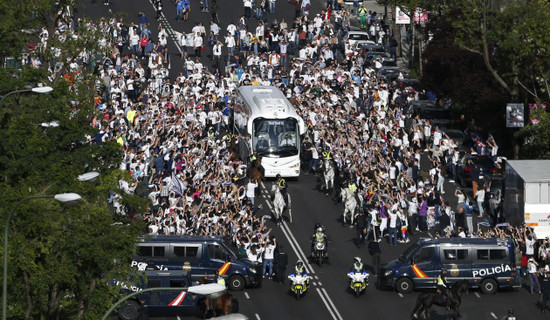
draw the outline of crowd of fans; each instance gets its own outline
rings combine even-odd
[[[518,228],[499,227],[499,201],[486,212],[483,187],[475,188],[472,196],[457,190],[457,206],[444,200],[445,179],[455,180],[460,146],[439,127],[409,112],[408,103],[421,98],[422,92],[376,75],[381,63],[366,63],[360,54],[341,61],[341,38],[350,25],[349,12],[329,8],[312,17],[308,6],[296,6],[296,19],[290,24],[276,19],[268,7],[269,15],[260,14],[256,29],[252,29],[249,12],[233,24],[220,26],[215,16],[207,28],[199,23],[192,29],[180,34],[181,58],[168,52],[167,43],[168,33],[160,26],[155,32],[149,28],[147,16],[141,12],[135,22],[112,18],[95,23],[87,22],[85,28],[97,28],[102,34],[100,53],[83,52],[70,66],[69,71],[92,67],[100,76],[96,105],[98,114],[91,123],[100,132],[90,142],[117,141],[125,153],[120,169],[129,171],[132,182],[121,181],[120,186],[124,191],[148,197],[152,202],[150,209],[135,216],[144,219],[150,234],[225,235],[248,252],[249,258],[258,257],[263,245],[249,247],[250,243],[268,243],[269,229],[253,202],[254,186],[246,183],[247,166],[230,151],[236,139],[231,128],[235,89],[241,85],[276,85],[284,92],[308,125],[308,133],[302,147],[303,172],[321,172],[320,161],[333,161],[337,168],[336,184],[340,188],[352,188],[362,201],[368,225],[364,236],[379,239],[387,234],[390,245],[408,241],[409,233],[433,229],[441,237],[460,236],[482,237],[492,236],[513,237],[520,243],[526,237]],[[76,35],[81,23],[64,14],[52,36],[60,38]],[[491,135],[484,143],[479,138],[469,152],[490,155],[498,166],[497,146]],[[373,39],[387,45],[393,37],[391,29],[371,28]],[[482,218],[490,213],[493,218],[486,232],[473,224],[474,211]],[[40,49],[25,58],[25,63],[40,67]],[[377,14],[369,12],[367,22],[371,27],[383,24]],[[126,213],[118,195],[113,195],[112,202],[119,213]],[[43,29],[39,48],[46,47],[50,35]],[[175,64],[185,65],[185,72],[176,75],[170,71]],[[61,60],[50,64],[52,73],[59,72]],[[200,58],[205,50],[211,65],[205,65]]]

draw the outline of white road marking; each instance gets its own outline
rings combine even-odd
[[[332,307],[335,313],[337,314],[338,318],[338,319],[343,320],[342,316],[339,313],[337,309],[332,301],[328,295],[328,294],[324,288],[321,289],[321,290],[325,295],[327,300]]]
[[[398,295],[401,299],[402,298],[404,297],[402,293],[398,293]]]
[[[494,319],[498,319],[498,318],[495,313],[491,312],[490,314]]]
[[[429,231],[428,234],[430,237],[431,238],[433,238],[433,236]]]
[[[261,320],[260,316],[258,315],[260,314],[255,314],[257,320]]]
[[[250,299],[250,297],[248,293],[246,292],[244,292],[244,294],[246,298],[246,299]]]
[[[337,319],[334,313],[331,308],[328,307],[329,305],[326,300],[324,296],[319,288],[316,288],[316,290],[323,301],[323,302],[327,307],[329,311],[332,316],[333,319]]]
[[[475,292],[476,297],[479,298],[480,298],[480,296],[478,292]]]
[[[306,272],[310,273],[317,281],[318,277],[313,268],[309,263],[307,257],[304,253],[298,242],[291,231],[287,223],[283,220],[281,224],[281,229],[283,233],[289,242],[292,248],[296,254],[299,259],[303,261]],[[334,320],[343,320],[343,319],[327,292],[324,288],[315,288],[329,312]],[[262,181],[262,187],[265,192],[263,197],[267,204],[270,210],[273,211],[273,207],[270,200],[270,196],[264,183]],[[321,282],[312,282],[316,286],[321,286]]]
[[[159,21],[160,24],[162,24],[168,35],[172,40],[175,43],[176,47],[180,53],[181,54],[182,53],[182,49],[176,36],[176,32],[169,23],[164,14],[165,13],[161,13]],[[155,6],[152,0],[149,0],[150,4],[155,8]]]

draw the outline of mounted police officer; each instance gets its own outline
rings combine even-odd
[[[285,202],[285,205],[288,206],[288,201],[287,196],[288,198],[287,191],[287,187],[286,180],[283,178],[282,178],[280,174],[277,174],[276,177],[277,181],[277,185]]]
[[[332,161],[332,153],[330,149],[330,148],[327,147],[322,153],[323,160],[328,162],[331,161]]]
[[[437,288],[438,292],[442,295],[443,299],[446,302],[446,306],[447,310],[450,310],[450,303],[451,301],[448,289],[449,287],[448,283],[446,278],[447,272],[446,268],[442,268],[440,273],[437,279]]]

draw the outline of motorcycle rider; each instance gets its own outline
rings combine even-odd
[[[300,260],[299,259],[295,265],[294,271],[294,275],[300,275],[304,277],[307,277],[308,275],[306,271],[302,261]],[[309,286],[309,277],[306,281],[306,286]]]
[[[360,257],[354,257],[354,262],[350,271],[348,272],[351,274],[357,273],[362,274],[366,274],[367,276],[364,280],[365,283],[368,284],[368,274],[366,270],[365,269]]]
[[[354,262],[351,269],[349,273],[367,273],[367,272],[364,267],[364,266],[361,261],[361,258],[359,257],[354,257]]]
[[[320,242],[325,244],[325,251],[326,249],[327,243],[329,239],[327,235],[325,234],[324,229],[323,227],[319,225],[316,229],[314,234],[312,235],[311,240],[311,251],[310,256],[313,256],[314,249],[315,243]]]
[[[449,286],[446,279],[447,272],[446,268],[442,268],[440,273],[437,279],[437,291],[441,294],[443,299],[446,303],[446,306],[447,310],[450,310],[450,303],[451,301],[448,288]]]
[[[295,266],[294,273],[297,275],[307,276],[307,274],[304,267],[303,262],[300,260],[298,260]]]
[[[287,187],[286,180],[283,178],[282,178],[280,174],[277,174],[276,177],[277,181],[277,185],[283,197],[286,206],[287,205],[288,207],[287,194]]]

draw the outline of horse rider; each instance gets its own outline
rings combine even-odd
[[[332,160],[332,154],[330,150],[330,148],[326,147],[326,149],[322,152],[322,156],[324,161],[329,162]]]
[[[437,290],[442,296],[445,302],[446,302],[446,306],[447,310],[450,310],[450,304],[451,300],[450,297],[450,293],[448,289],[449,286],[446,278],[447,272],[446,268],[442,268],[440,273],[437,279]]]
[[[288,207],[288,203],[287,196],[288,198],[287,191],[287,187],[286,180],[283,178],[282,178],[280,174],[277,174],[276,177],[277,181],[277,185],[283,197],[286,206],[287,205]]]
[[[352,191],[354,196],[356,200],[358,205],[362,204],[361,203],[359,198],[359,194],[358,189],[353,179],[350,179],[350,180],[348,183],[347,187]]]

